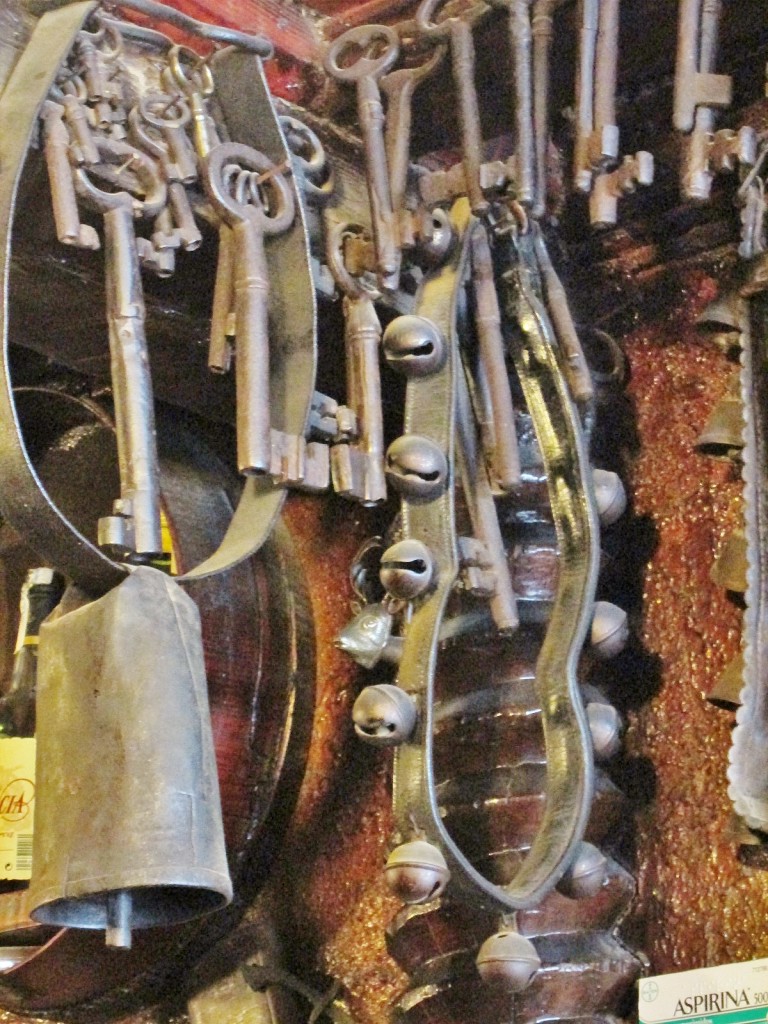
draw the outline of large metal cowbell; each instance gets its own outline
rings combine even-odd
[[[129,946],[131,928],[173,924],[210,912],[232,900],[232,886],[228,871],[205,676],[199,614],[194,603],[173,580],[154,568],[139,567],[105,597],[53,619],[42,627],[39,647],[37,713],[38,758],[32,881],[30,887],[31,916],[41,924],[106,930],[108,945]]]

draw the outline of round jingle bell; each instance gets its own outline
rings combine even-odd
[[[406,314],[398,317],[389,324],[383,334],[382,341],[383,350],[389,366],[408,377],[422,377],[437,372],[445,362],[446,350],[444,338],[434,323],[425,317],[411,314]]]
[[[586,713],[594,751],[595,759],[600,762],[608,760],[617,754],[621,747],[622,719],[615,707],[607,703],[594,701],[586,704]]]
[[[562,895],[572,899],[587,899],[597,894],[603,886],[607,871],[607,859],[598,848],[584,841],[580,846],[574,861],[558,883],[557,888]]]
[[[619,475],[612,471],[596,468],[593,472],[594,489],[599,519],[602,526],[607,527],[613,525],[625,512],[627,505],[627,498],[626,491]]]
[[[608,659],[620,653],[627,644],[629,637],[629,628],[627,615],[625,611],[614,604],[604,601],[596,601],[594,607],[594,612],[590,638],[592,650],[599,659]]]
[[[526,988],[541,965],[541,960],[533,944],[528,939],[511,929],[502,929],[484,941],[476,958],[476,964],[480,975],[485,983],[500,985],[512,992],[521,992]]]
[[[416,539],[405,539],[394,544],[382,554],[380,566],[380,581],[389,594],[401,600],[411,600],[423,594],[432,584],[434,572],[434,563],[432,555],[426,545]]]
[[[435,898],[443,892],[450,878],[450,873],[442,852],[435,846],[423,840],[414,840],[396,847],[389,855],[385,868],[385,879],[390,890],[405,903],[412,904],[425,903]]]
[[[395,746],[405,741],[412,733],[415,727],[417,714],[414,700],[400,687],[390,684],[378,684],[363,688],[353,706],[352,715],[356,735],[365,742],[374,746],[383,747]]]

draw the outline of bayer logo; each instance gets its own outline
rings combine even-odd
[[[652,1002],[656,1000],[659,994],[659,986],[655,981],[651,980],[643,983],[641,990],[641,998],[646,1002]]]

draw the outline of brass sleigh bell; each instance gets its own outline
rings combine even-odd
[[[33,867],[29,896],[32,918],[40,924],[106,930],[107,945],[130,947],[132,929],[183,922],[223,906],[233,897],[224,841],[217,773],[209,714],[199,614],[195,604],[174,581],[158,570],[140,566],[103,598],[54,618],[42,627],[39,647],[37,713],[38,760]]]

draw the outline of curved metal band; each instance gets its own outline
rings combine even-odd
[[[29,145],[43,103],[58,71],[83,24],[96,5],[85,1],[48,13],[39,21],[0,98],[0,139],[3,143],[0,164],[0,251],[2,358],[0,396],[0,514],[46,559],[89,591],[100,593],[119,583],[126,573],[125,568],[110,561],[65,519],[47,495],[28,457],[21,434],[13,400],[8,351],[10,254],[16,196]]]
[[[511,271],[503,274],[501,296],[507,317],[518,320],[523,342],[510,348],[542,454],[558,542],[559,562],[558,584],[546,633],[536,664],[536,685],[541,709],[547,757],[547,788],[543,821],[520,871],[505,889],[511,903],[523,909],[533,906],[553,887],[570,864],[582,840],[590,811],[594,784],[593,747],[577,677],[577,663],[591,623],[599,568],[599,525],[585,435],[563,371],[555,334],[542,298],[535,237],[531,232],[508,240]]]
[[[264,36],[248,34],[235,29],[199,21],[179,10],[153,0],[120,0],[118,7],[134,10],[156,21],[175,26],[186,32],[222,45],[231,45],[264,58],[272,57],[274,50],[271,41]],[[71,0],[26,0],[25,6],[33,15],[42,15],[71,2]]]
[[[523,864],[510,883],[499,887],[473,868],[445,828],[437,802],[433,771],[434,678],[441,621],[458,569],[454,516],[453,471],[444,494],[427,503],[402,502],[404,534],[427,544],[435,561],[438,586],[414,613],[406,634],[397,683],[413,696],[421,710],[415,734],[396,750],[393,789],[396,826],[405,837],[417,826],[445,855],[454,892],[504,912],[532,908],[555,885],[572,860],[584,832],[592,798],[593,770],[591,740],[576,677],[576,663],[589,626],[598,569],[598,525],[587,455],[578,417],[559,365],[552,327],[530,277],[536,258],[528,238],[521,245],[520,259],[513,251],[514,279],[508,283],[507,310],[521,325],[526,340],[514,356],[546,463],[561,560],[558,588],[536,670],[547,754],[547,791],[543,822]],[[461,216],[454,211],[454,225],[464,237],[452,260],[424,282],[417,303],[418,313],[431,319],[450,341],[448,359],[443,369],[431,377],[409,381],[406,402],[406,432],[427,436],[439,446],[453,468],[457,374],[461,371],[457,350],[456,305],[466,272],[469,234],[466,200],[461,200]]]
[[[0,165],[0,250],[2,357],[0,395],[0,514],[46,559],[90,593],[101,594],[120,582],[126,574],[125,567],[110,560],[68,522],[49,498],[28,457],[14,406],[8,359],[10,253],[15,205],[21,174],[41,107],[75,38],[95,4],[87,2],[70,5],[42,16],[0,99],[0,138],[3,144]],[[271,291],[270,308],[274,354],[271,405],[277,430],[303,435],[309,414],[316,367],[316,307],[309,260],[308,234],[300,196],[294,196],[299,213],[289,231],[270,242],[268,258],[275,284]],[[275,164],[289,160],[289,151],[273,106],[259,58],[251,54],[227,49],[216,56],[220,102],[232,135],[247,144],[257,143]],[[285,489],[265,480],[249,479],[223,542],[215,553],[179,580],[198,579],[225,570],[255,553],[269,536],[285,499]]]

